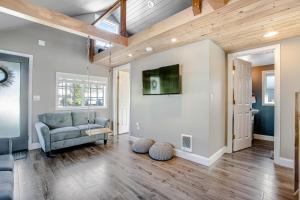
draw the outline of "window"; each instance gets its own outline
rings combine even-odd
[[[113,22],[108,20],[104,20],[99,23],[95,23],[97,24],[95,26],[100,29],[116,34],[119,34],[119,24]],[[103,49],[107,49],[113,46],[112,45],[112,44],[102,41],[98,41],[97,39],[96,43],[96,47],[102,48]],[[100,15],[95,15],[95,19],[97,19],[99,16]]]
[[[270,71],[263,71],[262,76],[262,96],[263,100],[262,104],[266,106],[271,106],[275,104],[275,78],[274,71],[272,70]]]
[[[96,28],[97,27],[106,31],[116,34],[118,34],[119,30],[119,25],[115,23],[108,20],[104,20],[98,24],[96,24]]]
[[[59,71],[56,75],[56,109],[59,110],[85,109],[89,107],[94,109],[101,108],[106,108],[106,99],[108,79],[105,77],[101,77],[81,75],[64,73],[59,73]]]

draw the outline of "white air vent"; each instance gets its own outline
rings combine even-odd
[[[192,152],[192,137],[193,136],[189,135],[182,134],[181,137],[181,148],[183,151]]]

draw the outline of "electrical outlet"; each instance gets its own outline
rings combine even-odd
[[[139,122],[136,122],[136,129],[139,130],[141,129]]]

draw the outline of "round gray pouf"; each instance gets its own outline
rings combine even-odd
[[[152,145],[149,151],[149,155],[152,159],[162,161],[164,161],[172,159],[174,154],[173,150],[173,146],[171,144],[167,143],[154,143],[156,144]]]
[[[141,138],[143,139],[139,139],[133,143],[132,147],[131,147],[134,152],[139,153],[148,153],[150,148],[155,142],[155,141],[151,139],[147,139]]]

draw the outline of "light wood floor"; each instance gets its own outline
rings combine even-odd
[[[165,162],[152,161],[147,155],[135,154],[131,152],[127,134],[111,139],[106,146],[102,144],[96,145],[92,144],[59,151],[56,158],[47,158],[39,150],[31,151],[26,160],[16,160],[15,187],[15,199],[26,200],[59,199],[63,200],[76,199],[80,200],[109,199],[126,199],[130,200],[145,199],[164,200],[162,199],[183,200],[191,199],[200,200],[240,200],[281,199],[293,199],[292,193],[293,185],[293,170],[275,166],[270,158],[270,151],[272,147],[267,143],[255,142],[254,147],[232,154],[226,154],[211,167],[209,168],[178,158]]]

